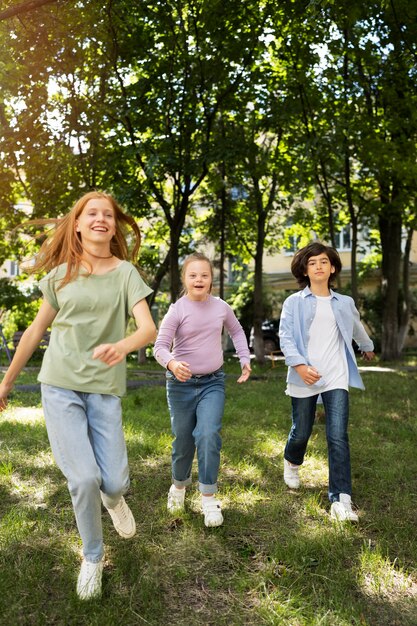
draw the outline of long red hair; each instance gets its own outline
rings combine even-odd
[[[76,221],[89,201],[95,199],[104,199],[108,200],[114,211],[116,231],[110,243],[110,252],[115,256],[121,259],[136,262],[141,243],[141,234],[138,226],[133,218],[129,215],[125,214],[114,198],[107,193],[96,191],[91,191],[82,196],[75,204],[66,216],[61,218],[29,221],[25,224],[55,224],[55,228],[51,231],[43,242],[32,266],[26,269],[31,273],[42,271],[49,271],[65,262],[67,266],[66,274],[60,284],[60,288],[77,277],[80,267],[83,250],[80,235],[76,230]],[[128,238],[128,226],[133,233],[133,246],[129,251]]]

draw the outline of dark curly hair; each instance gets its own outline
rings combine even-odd
[[[291,264],[291,270],[299,285],[302,288],[310,285],[310,281],[307,275],[307,270],[308,260],[313,256],[317,256],[324,253],[328,258],[335,271],[329,278],[329,288],[333,281],[340,272],[342,268],[340,257],[336,249],[317,241],[315,241],[300,249],[295,254]]]

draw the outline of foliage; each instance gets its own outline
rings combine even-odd
[[[373,292],[361,292],[359,304],[363,316],[363,320],[369,329],[370,333],[375,345],[375,351],[379,353],[381,349],[381,343],[382,324],[384,309],[384,296],[381,289],[379,288]],[[414,320],[417,316],[417,290],[413,289],[410,293],[411,307],[411,315]],[[403,307],[403,294],[400,292],[399,307]],[[416,332],[411,325],[408,334],[412,335]]]
[[[10,340],[16,331],[21,331],[25,330],[35,317],[40,305],[41,299],[41,292],[37,286],[27,287],[29,286],[22,287],[22,284],[3,277],[0,281],[0,310],[1,314],[0,318],[5,336]]]
[[[357,258],[359,230],[378,229],[380,234],[382,283],[385,293],[382,340],[384,357],[398,356],[398,333],[405,316],[398,316],[399,302],[408,285],[401,285],[401,239],[404,227],[411,228],[416,224],[417,170],[417,88],[415,66],[417,51],[416,6],[404,0],[321,2],[192,1],[140,2],[37,2],[35,8],[0,22],[0,217],[1,257],[19,255],[19,240],[5,233],[23,220],[19,200],[31,201],[35,217],[61,215],[83,191],[98,187],[113,192],[146,229],[146,249],[142,258],[156,292],[169,289],[174,300],[180,291],[179,264],[183,255],[202,239],[214,243],[218,266],[223,272],[228,255],[254,265],[253,315],[256,330],[262,317],[263,255],[278,252],[290,234],[307,237],[310,230],[333,244],[340,227],[352,224],[352,294],[358,295]],[[199,207],[211,208],[202,220]]]
[[[227,296],[227,301],[230,304],[248,336],[253,325],[253,275],[249,274],[246,279],[239,283]],[[278,291],[270,289],[264,289],[263,294],[263,307],[265,319],[278,318],[283,302],[288,294],[283,291]]]
[[[370,335],[374,343],[376,353],[379,353],[381,349],[381,336],[382,320],[384,301],[381,290],[377,289],[375,292],[361,293],[359,305],[363,315],[362,320],[366,325],[370,332]]]

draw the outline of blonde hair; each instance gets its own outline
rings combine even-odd
[[[211,278],[211,282],[209,290],[209,293],[211,293],[213,285],[213,264],[207,256],[199,252],[195,252],[186,257],[183,263],[181,271],[181,278],[183,285],[182,295],[186,294],[185,283],[185,275],[188,265],[192,262],[196,261],[200,261],[207,262],[210,268]]]
[[[83,251],[80,234],[76,230],[76,222],[88,202],[95,199],[105,199],[110,203],[114,211],[115,223],[115,233],[110,242],[110,252],[118,258],[135,262],[137,258],[141,243],[141,233],[134,219],[129,215],[125,214],[114,198],[105,192],[91,191],[81,197],[64,217],[56,219],[34,220],[25,224],[55,224],[55,228],[48,235],[46,239],[42,244],[33,265],[27,270],[31,273],[42,271],[48,271],[66,262],[67,266],[66,274],[60,284],[61,288],[76,278],[79,272]],[[134,244],[130,252],[127,240],[127,226],[133,231],[134,239]]]

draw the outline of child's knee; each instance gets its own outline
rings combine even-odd
[[[100,488],[101,478],[99,474],[93,474],[89,475],[85,475],[76,477],[71,479],[68,483],[68,485],[71,496],[78,498],[83,497],[89,497],[96,492]]]
[[[199,450],[203,450],[218,451],[221,449],[222,440],[221,439],[220,433],[216,430],[205,429],[204,431],[200,432],[196,435],[196,446]]]

